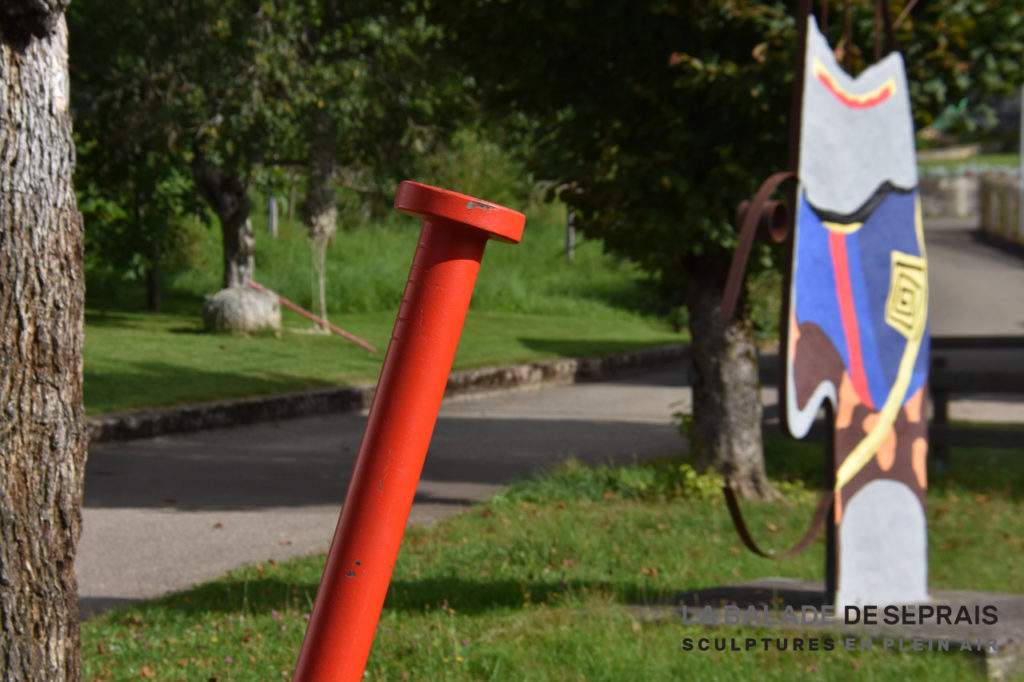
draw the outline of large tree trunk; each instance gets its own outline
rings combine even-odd
[[[79,676],[77,588],[73,565],[79,535],[86,439],[82,402],[82,353],[84,297],[82,224],[72,187],[74,153],[68,104],[67,35],[63,14],[67,0],[5,0],[0,7],[0,241],[0,617],[0,679],[24,681],[77,680]]]
[[[716,469],[725,476],[739,495],[754,499],[771,499],[777,494],[767,478],[764,465],[761,428],[762,410],[760,399],[757,352],[751,323],[740,313],[733,321],[723,322],[719,312],[722,296],[721,284],[712,275],[704,278],[694,277],[688,294],[689,324],[692,338],[693,392],[693,422],[690,447],[699,464]]]
[[[201,152],[196,151],[193,165],[193,175],[200,193],[217,215],[222,232],[223,252],[223,287],[246,286],[254,277],[254,236],[250,218],[251,208],[247,183],[237,176],[218,167],[205,159]]]

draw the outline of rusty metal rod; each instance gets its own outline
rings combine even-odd
[[[326,329],[373,354],[378,354],[377,349],[368,342],[355,335],[304,309],[285,297],[253,281],[247,284],[254,289],[277,297],[280,304]]]

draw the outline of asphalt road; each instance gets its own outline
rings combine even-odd
[[[84,613],[181,589],[243,564],[324,551],[330,541],[366,416],[347,414],[92,446],[87,468],[83,534],[76,564]],[[489,496],[504,484],[572,456],[588,461],[623,461],[674,454],[682,448],[671,414],[691,407],[684,366],[675,365],[617,380],[512,392],[448,401],[442,410],[410,521],[427,523]],[[1024,261],[974,240],[963,222],[932,223],[927,227],[932,334],[1024,335]],[[1024,405],[1000,400],[953,401],[950,416],[955,419],[1024,421]],[[1002,354],[981,354],[980,361],[995,366],[1008,361]],[[766,407],[776,401],[773,389],[763,391]]]
[[[238,428],[91,446],[87,470],[83,533],[76,565],[83,613],[182,588],[247,563],[324,551],[331,538],[365,422],[364,415],[348,414],[305,418]],[[428,522],[490,496],[502,485],[572,456],[590,462],[619,461],[677,453],[683,445],[671,417],[683,396],[684,369],[678,365],[616,381],[510,392],[448,401],[443,407],[417,494],[411,522]]]
[[[929,264],[929,297],[932,335],[1001,335],[1024,336],[1024,259],[974,239],[974,221],[933,219],[926,222],[926,247]]]

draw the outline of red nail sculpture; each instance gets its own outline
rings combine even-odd
[[[422,219],[422,230],[350,484],[293,678],[295,682],[353,682],[362,678],[450,372],[487,241],[492,238],[517,244],[521,238],[526,218],[519,212],[465,195],[406,180],[399,185],[394,208]]]

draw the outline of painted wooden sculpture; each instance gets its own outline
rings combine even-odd
[[[734,494],[727,487],[726,497],[740,536],[750,549],[765,557],[789,556],[808,546],[824,520],[828,531],[826,578],[827,598],[837,605],[908,603],[927,599],[927,534],[924,508],[927,480],[928,285],[910,102],[903,59],[895,50],[854,78],[841,67],[805,1],[802,16],[806,18],[797,89],[799,119],[794,124],[790,164],[797,170],[773,174],[752,199],[740,206],[741,234],[723,301],[723,316],[731,317],[739,297],[743,269],[757,230],[782,242],[791,232],[788,287],[782,325],[783,369],[780,396],[783,427],[795,438],[805,437],[824,406],[833,420],[829,468],[833,488],[824,495],[810,529],[796,546],[784,553],[770,554],[757,547],[744,523]],[[791,231],[782,204],[768,199],[784,183],[795,178]]]
[[[843,71],[812,16],[808,19],[805,55],[797,203],[791,262],[785,373],[785,423],[792,436],[805,437],[825,398],[834,405],[835,482],[831,519],[834,526],[836,604],[912,602],[927,598],[927,538],[924,508],[927,483],[926,387],[928,366],[927,271],[917,180],[913,125],[903,59],[896,51],[852,79]]]

